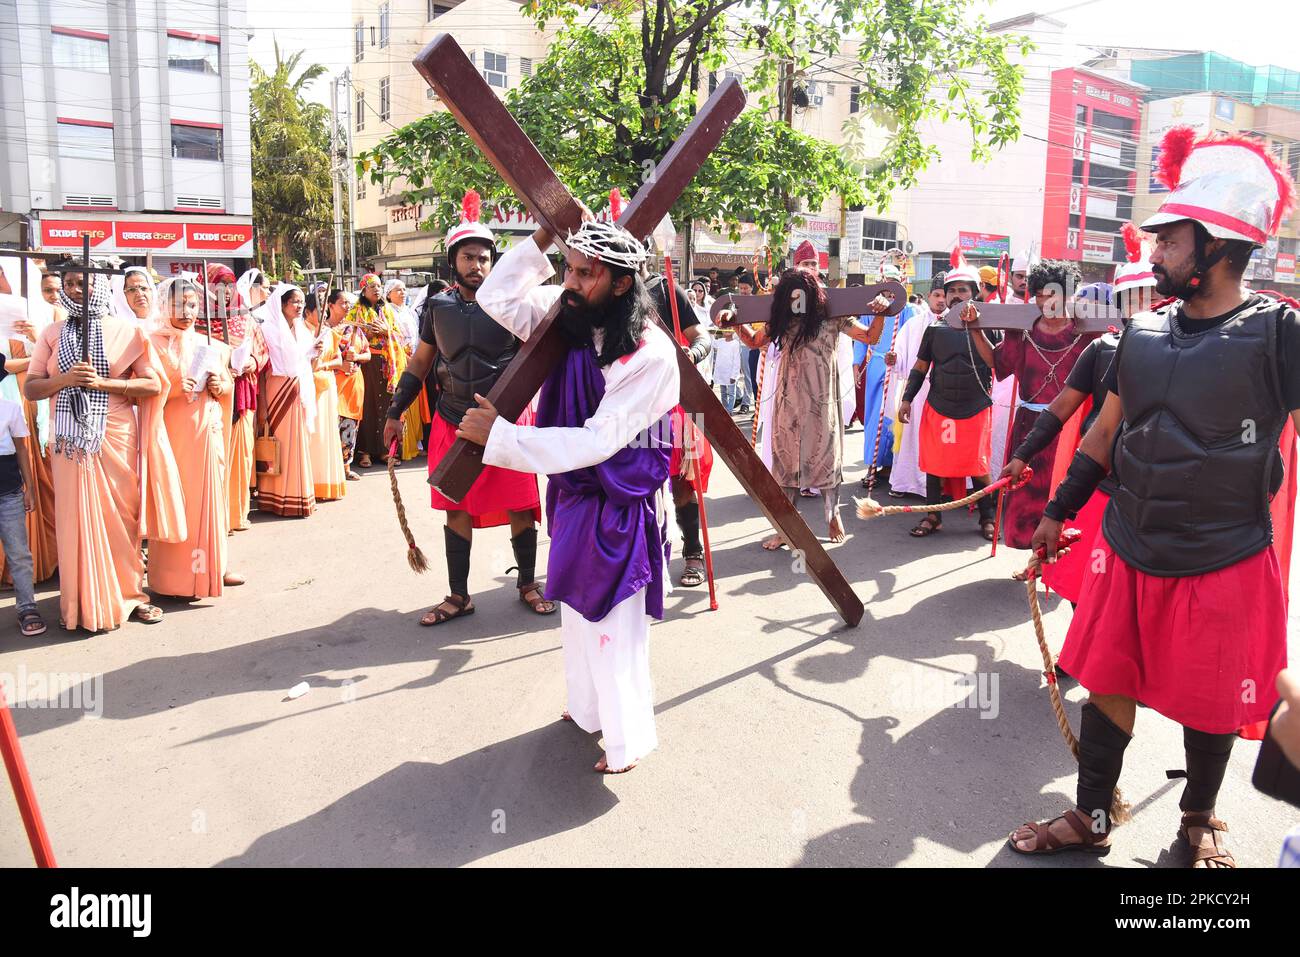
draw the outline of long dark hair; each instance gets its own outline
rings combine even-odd
[[[598,356],[598,365],[604,367],[623,357],[632,353],[638,348],[647,328],[657,311],[654,301],[639,273],[609,264],[605,264],[611,275],[611,282],[615,283],[624,276],[631,276],[632,284],[622,296],[615,295],[607,309],[601,327],[604,332],[602,346]]]
[[[769,338],[778,343],[783,350],[792,350],[816,338],[828,314],[826,294],[819,280],[808,272],[792,268],[784,271],[773,293],[773,301],[768,329]],[[796,310],[794,301],[797,295],[804,307]]]

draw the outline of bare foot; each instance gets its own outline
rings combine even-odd
[[[635,768],[637,764],[636,760],[621,769],[609,769],[606,756],[604,754],[594,766],[594,770],[601,773],[610,774],[623,774]]]
[[[831,542],[838,543],[845,541],[846,537],[841,521],[838,515],[831,520],[829,527],[829,537]]]
[[[774,551],[782,548],[785,544],[780,533],[771,536],[762,542],[762,546],[765,550]]]

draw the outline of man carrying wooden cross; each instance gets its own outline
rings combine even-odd
[[[487,314],[520,339],[528,339],[559,298],[559,323],[569,344],[567,354],[542,385],[535,426],[521,426],[506,420],[484,397],[462,417],[457,436],[482,446],[485,465],[548,474],[547,523],[551,536],[546,595],[560,603],[568,707],[564,717],[588,732],[602,731],[606,750],[594,769],[608,774],[627,771],[657,746],[648,648],[650,616],[662,620],[667,566],[667,510],[662,491],[669,474],[671,431],[667,416],[680,399],[677,346],[655,322],[655,309],[640,274],[648,252],[629,232],[611,222],[597,224],[587,211],[580,229],[568,236],[564,286],[538,285],[554,274],[546,253],[555,238],[545,226],[504,255],[478,291],[478,302]]]

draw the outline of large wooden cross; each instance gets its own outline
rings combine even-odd
[[[565,235],[580,228],[583,211],[450,34],[442,34],[429,43],[413,61],[417,69],[531,213],[562,245]],[[684,351],[678,350],[682,407],[693,415],[711,444],[767,518],[803,556],[810,574],[847,624],[857,626],[863,614],[863,604],[768,471]],[[734,78],[724,81],[625,208],[617,223],[638,238],[649,235],[670,209],[744,105],[744,93]],[[496,382],[488,398],[506,419],[516,419],[569,349],[555,320],[560,308],[558,300]],[[429,483],[453,501],[462,499],[482,469],[482,447],[458,439],[429,477]]]
[[[866,315],[873,300],[880,294],[892,295],[892,303],[883,315],[891,316],[902,312],[907,306],[907,291],[901,282],[889,281],[872,285],[847,288],[831,287],[826,289],[828,315],[833,318]],[[727,325],[735,323],[746,324],[761,324],[769,321],[773,300],[772,294],[750,295],[737,295],[725,293],[716,298],[710,309],[710,317],[716,323]],[[730,313],[734,318],[725,321],[719,320],[722,313]]]
[[[980,302],[974,303],[980,318],[969,324],[962,321],[961,316],[969,302],[960,302],[946,310],[942,317],[947,324],[954,328],[992,329],[1028,331],[1042,315],[1039,306],[1033,303],[1002,303]],[[1087,303],[1087,308],[1077,308],[1073,326],[1077,333],[1103,333],[1123,325],[1123,321],[1117,312],[1102,305]]]

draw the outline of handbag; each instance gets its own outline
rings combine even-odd
[[[280,450],[280,439],[271,433],[269,422],[263,425],[263,433],[255,438],[254,449],[255,470],[258,473],[270,476],[277,476],[281,475]]]

